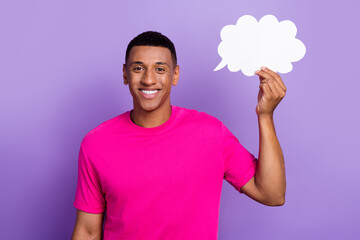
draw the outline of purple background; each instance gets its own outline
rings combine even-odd
[[[307,53],[301,61],[294,63],[293,71],[282,76],[288,89],[287,94],[275,112],[275,123],[286,161],[287,186],[286,203],[281,207],[269,207],[262,205],[239,193],[224,180],[220,208],[219,239],[354,239],[359,237],[359,166],[358,148],[360,135],[359,120],[359,57],[358,2],[344,0],[339,3],[320,1],[234,1],[79,1],[13,0],[0,2],[0,108],[1,112],[0,129],[1,239],[70,239],[74,225],[76,211],[73,205],[77,178],[77,158],[81,140],[87,132],[102,122],[132,108],[132,100],[128,88],[122,82],[122,67],[127,44],[136,35],[147,30],[157,30],[168,36],[175,43],[181,71],[179,84],[172,90],[172,104],[204,111],[222,120],[246,148],[257,157],[258,151],[258,128],[255,110],[259,82],[257,77],[246,77],[241,72],[233,73],[228,71],[227,67],[217,72],[212,72],[221,59],[217,52],[221,29],[224,25],[235,24],[240,15],[249,14],[259,19],[266,14],[274,14],[280,21],[289,19],[298,26],[298,37],[307,46]]]

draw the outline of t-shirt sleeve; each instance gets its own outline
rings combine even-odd
[[[224,124],[222,124],[223,140],[224,168],[224,179],[230,183],[235,189],[242,193],[240,188],[248,182],[254,175],[256,170],[257,164],[257,159],[242,146],[238,140],[229,130]]]
[[[78,176],[74,205],[78,209],[90,213],[102,213],[105,209],[105,203],[104,194],[103,194],[98,176],[95,173],[94,168],[91,162],[89,157],[86,152],[86,148],[84,147],[82,142],[80,149],[78,160]]]

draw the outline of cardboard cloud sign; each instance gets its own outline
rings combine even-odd
[[[304,57],[306,51],[306,47],[300,40],[295,38],[297,31],[295,24],[289,20],[279,22],[275,16],[271,15],[267,15],[263,17],[258,22],[252,15],[244,15],[238,19],[236,25],[227,25],[223,27],[220,34],[222,41],[218,47],[218,52],[222,59],[220,63],[213,71],[219,70],[227,65],[230,72],[236,72],[240,70],[247,76],[253,76],[255,71],[264,66],[276,72],[283,73],[288,73],[293,69],[292,62],[298,61]]]

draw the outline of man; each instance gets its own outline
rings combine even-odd
[[[243,147],[232,133],[218,119],[202,112],[170,105],[170,89],[178,83],[179,73],[174,45],[168,38],[159,33],[149,31],[139,35],[130,42],[127,48],[123,73],[124,84],[128,85],[133,99],[133,109],[117,116],[99,125],[85,136],[80,146],[78,180],[74,205],[77,209],[77,217],[72,239],[101,239],[104,233],[104,240],[123,239],[217,239],[220,196],[223,179],[227,180],[238,191],[263,204],[270,206],[279,206],[285,203],[285,172],[283,155],[275,131],[273,119],[273,111],[285,95],[286,88],[278,74],[266,68],[256,72],[260,79],[260,87],[256,112],[258,116],[260,143],[258,160]],[[104,212],[106,208],[104,232],[102,232]]]

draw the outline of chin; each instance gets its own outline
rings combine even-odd
[[[140,107],[142,110],[149,112],[151,112],[157,109],[158,107],[159,109],[159,104],[141,104]]]

